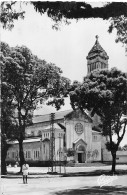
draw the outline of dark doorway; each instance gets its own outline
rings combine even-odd
[[[82,153],[78,153],[78,162],[81,163],[82,163]]]

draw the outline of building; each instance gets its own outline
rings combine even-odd
[[[82,163],[96,161],[102,161],[111,160],[111,156],[106,150],[104,143],[104,139],[102,136],[100,131],[93,127],[99,123],[99,118],[96,114],[92,119],[88,112],[82,112],[79,110],[74,111],[72,110],[67,110],[62,112],[56,112],[55,115],[53,127],[54,131],[54,146],[51,146],[51,133],[52,127],[50,114],[46,115],[34,116],[33,121],[33,125],[26,127],[26,138],[23,143],[25,159],[30,162],[39,162],[48,163],[51,159],[51,150],[53,153],[53,160],[59,162],[57,161],[71,160],[76,163]],[[88,70],[87,74],[94,70],[99,69],[108,69],[108,60],[109,58],[107,54],[101,46],[98,40],[98,36],[96,36],[96,41],[94,45],[88,54],[87,59],[87,66]],[[7,155],[7,162],[18,161],[19,159],[19,151],[18,142],[14,141],[16,142],[11,142],[12,146],[9,149]],[[126,155],[125,157],[126,161],[127,159]]]
[[[55,154],[54,161],[64,161],[66,156],[68,161],[72,158],[74,162],[84,163],[90,161],[101,161],[101,133],[92,129],[93,125],[93,121],[90,116],[86,113],[80,111],[66,110],[68,111],[57,112],[55,113],[54,126],[55,148]],[[41,161],[45,162],[50,160],[50,146],[51,130],[51,126],[50,115],[35,116],[33,119],[33,125],[26,128],[26,139],[23,144],[24,150],[25,159],[28,161]],[[19,151],[18,142],[15,141],[10,143],[13,145],[9,149],[7,155],[7,161],[19,161],[19,154],[18,156]],[[67,157],[68,150],[74,151],[74,156],[70,157]]]

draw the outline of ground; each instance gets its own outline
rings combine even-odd
[[[104,186],[100,187],[98,180],[99,176],[85,176],[79,175],[77,174],[74,178],[73,174],[66,177],[60,177],[57,175],[52,177],[52,174],[49,178],[49,176],[45,174],[45,176],[41,178],[39,177],[29,177],[28,182],[28,184],[23,184],[22,179],[22,177],[12,178],[2,178],[1,180],[2,186],[1,184],[2,195],[79,195],[94,194],[108,194],[113,195],[120,194],[122,195],[127,194],[127,175],[117,175],[112,181],[108,180],[107,184],[104,184]],[[71,173],[78,173],[82,171],[83,173],[83,169],[88,169],[84,171],[88,172],[91,171],[91,167],[71,167],[66,170],[69,171],[69,169]],[[93,171],[101,169],[110,170],[111,166],[107,166],[103,167],[92,167]],[[122,169],[126,170],[127,169],[127,165],[123,165],[125,166],[117,166],[118,169]],[[34,170],[41,170],[44,168],[30,168]],[[43,169],[46,170],[46,168]]]

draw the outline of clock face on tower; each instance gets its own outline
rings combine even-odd
[[[81,123],[77,123],[75,126],[75,130],[78,135],[82,134],[83,132],[83,125]]]

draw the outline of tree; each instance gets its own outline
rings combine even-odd
[[[49,104],[55,105],[56,109],[60,109],[60,105],[64,104],[64,95],[66,95],[66,89],[70,81],[64,77],[61,76],[62,72],[60,68],[51,63],[47,63],[45,60],[41,60],[34,56],[29,49],[24,46],[11,48],[5,43],[1,43],[1,50],[3,54],[2,57],[2,91],[5,90],[3,86],[6,85],[11,96],[11,104],[14,108],[14,112],[13,116],[12,116],[15,122],[16,130],[14,134],[19,143],[19,148],[20,164],[21,168],[25,160],[23,152],[23,141],[25,138],[25,129],[28,124],[31,124],[32,120],[33,112],[36,107],[38,103],[42,103],[49,98],[51,98]]]
[[[82,18],[82,19],[95,18],[103,18],[101,19],[106,20],[110,19],[111,20],[111,24],[109,28],[109,32],[111,33],[114,28],[117,30],[117,38],[116,40],[123,42],[126,44],[126,40],[127,12],[127,3],[121,2],[116,2],[106,3],[101,6],[103,7],[92,7],[91,4],[84,2],[61,2],[59,1],[53,2],[33,1],[35,2],[30,2],[34,7],[37,12],[39,12],[42,16],[42,14],[47,13],[47,16],[51,18],[55,23],[53,26],[56,29],[60,28],[59,27],[59,23],[64,20],[65,24],[69,24],[71,22],[67,20],[70,19],[74,19],[78,20]],[[1,5],[1,15],[0,20],[4,28],[8,29],[12,29],[14,26],[14,21],[19,19],[20,18],[24,19],[25,13],[23,10],[22,5],[25,2],[19,2],[13,1],[15,2],[9,1],[11,2],[2,2]],[[18,7],[17,4],[21,4]],[[123,40],[124,37],[124,42]]]
[[[127,16],[127,3],[118,2],[106,3],[100,7],[92,7],[91,4],[84,2],[62,2],[58,1],[54,2],[49,2],[35,1],[37,2],[32,2],[32,3],[37,11],[41,14],[47,13],[48,17],[50,17],[55,21],[60,21],[64,18],[69,19],[94,18],[96,18],[109,19],[109,18],[123,15]]]
[[[20,19],[18,18],[24,19],[24,16],[25,12],[20,10],[21,8],[21,7],[20,5],[20,9],[16,9],[18,8],[14,6],[18,4],[17,3],[16,1],[6,1],[4,2],[5,1],[1,2],[1,11],[0,20],[3,26],[3,28],[11,30],[14,26],[14,21]]]
[[[14,138],[14,132],[16,127],[14,123],[14,121],[12,117],[14,112],[14,106],[12,104],[13,95],[9,89],[5,82],[2,82],[2,86],[1,97],[2,101],[1,110],[1,144],[1,173],[2,175],[7,173],[6,166],[6,159],[7,151],[10,146],[8,143],[9,140]],[[3,52],[5,56],[10,52],[10,48],[5,43],[3,50]],[[2,61],[3,59],[1,55],[1,61],[0,63],[1,71],[3,74],[3,65]]]
[[[127,53],[127,16],[126,18],[123,14],[122,16],[116,17],[111,18],[111,25],[109,27],[109,33],[113,33],[112,32],[115,28],[117,31],[117,35],[116,42],[120,42],[123,43],[124,46],[125,44],[126,50]]]
[[[74,150],[71,148],[70,147],[67,151],[67,156],[70,157],[75,155],[75,150]]]
[[[95,71],[93,72],[89,75],[85,77],[83,83],[77,87],[72,86],[72,91],[70,87],[70,98],[73,109],[79,108],[79,109],[83,110],[87,109],[91,114],[91,116],[95,116],[93,115],[96,114],[100,117],[102,123],[98,126],[101,126],[103,136],[106,136],[108,141],[106,143],[107,149],[111,151],[112,159],[112,172],[115,172],[116,158],[116,153],[118,149],[119,145],[123,138],[126,130],[127,121],[127,117],[123,117],[127,112],[127,78],[126,74],[123,73],[115,68],[114,68],[110,70],[105,70]],[[113,137],[114,135],[118,137],[115,141]]]

